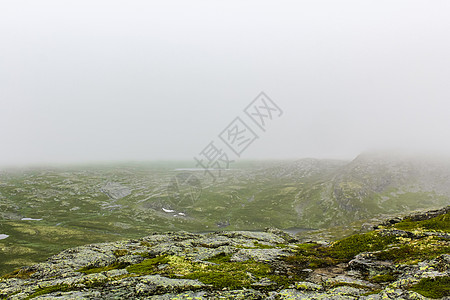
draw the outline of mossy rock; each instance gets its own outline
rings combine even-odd
[[[423,278],[416,284],[411,287],[410,290],[414,291],[426,297],[433,298],[440,298],[450,296],[450,276],[441,276],[443,277],[427,278]]]
[[[385,249],[389,245],[393,243],[397,242],[397,237],[393,236],[383,236],[379,235],[376,231],[366,233],[354,235],[340,240],[334,243],[329,249],[329,254],[333,257],[339,259],[350,260],[356,255],[363,252],[373,251],[377,251]]]
[[[369,281],[371,282],[378,283],[382,283],[391,282],[395,281],[397,277],[393,274],[390,273],[386,274],[382,274],[376,275],[370,278]]]
[[[413,221],[408,218],[394,225],[396,228],[404,230],[414,230],[421,229],[426,231],[430,231],[450,232],[450,212],[427,220],[417,221]]]

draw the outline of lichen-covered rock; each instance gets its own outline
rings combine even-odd
[[[359,287],[364,287],[370,289],[372,289],[376,287],[373,283],[367,282],[369,281],[359,279],[351,276],[343,275],[338,275],[338,276],[328,279],[326,283],[330,285],[343,284],[361,286]]]
[[[367,272],[373,275],[378,274],[382,272],[387,272],[392,270],[392,262],[388,261],[379,261],[375,259],[373,253],[361,253],[357,255],[356,254],[355,258],[350,261],[348,265],[350,269],[355,270],[362,272]]]
[[[429,299],[424,296],[440,288],[439,297],[449,296],[444,287],[450,275],[450,241],[444,237],[449,233],[444,230],[427,231],[410,224],[395,220],[392,224],[415,229],[383,228],[367,236],[362,235],[344,243],[326,243],[314,242],[301,244],[289,235],[275,229],[270,229],[265,232],[253,232],[237,231],[196,234],[185,232],[156,233],[140,239],[88,245],[65,250],[41,263],[23,268],[0,278],[0,299],[199,299],[364,299],[368,300],[389,299]],[[386,241],[382,247],[370,245],[372,238],[381,242]],[[435,216],[435,211],[418,219],[434,221],[428,216]],[[352,247],[365,250],[354,253]],[[424,279],[429,286],[424,285]]]
[[[339,292],[334,293],[330,292],[321,292],[301,291],[294,289],[285,289],[271,295],[268,299],[275,300],[275,299],[286,300],[314,299],[327,300],[342,300],[359,299],[355,296],[343,295],[339,294]]]
[[[128,264],[128,265],[137,264],[143,261],[144,259],[142,256],[138,255],[127,255],[117,258],[117,263]]]
[[[275,244],[281,244],[285,242],[285,240],[281,237],[273,233],[267,232],[260,232],[240,231],[232,231],[228,232],[223,232],[219,234],[228,237],[235,239],[237,238],[241,238],[249,240],[254,240]]]
[[[322,285],[317,284],[309,282],[304,281],[302,282],[298,282],[295,284],[295,288],[298,290],[313,291],[320,291],[324,289]]]
[[[261,262],[271,262],[288,255],[283,249],[241,249],[232,256],[231,260],[234,261],[241,262],[239,261],[253,260]]]

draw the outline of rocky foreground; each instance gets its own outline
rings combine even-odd
[[[22,268],[2,277],[0,281],[0,298],[5,299],[231,299],[407,299],[450,298],[450,206],[440,210],[389,220],[372,231],[343,239],[330,244],[316,241],[301,243],[294,237],[275,229],[268,229],[264,232],[250,232],[240,231],[197,234],[182,232],[156,233],[140,239],[89,245],[68,249],[39,264]]]

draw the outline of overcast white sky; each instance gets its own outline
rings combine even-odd
[[[284,115],[272,121],[265,132],[242,155],[242,159],[319,157],[350,158],[365,150],[375,148],[419,148],[449,152],[450,106],[450,1],[379,1],[245,1],[131,1],[42,1],[2,0],[0,4],[0,164],[11,164],[118,160],[192,159],[230,123],[263,90],[283,109]]]

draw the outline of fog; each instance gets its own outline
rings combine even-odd
[[[258,1],[254,0],[242,1],[26,1],[0,1],[0,165],[92,162],[98,161],[192,160],[212,141],[221,142],[219,135],[238,115],[259,137],[238,156],[222,145],[232,159],[287,159],[307,157],[351,158],[363,151],[374,149],[401,149],[447,153],[450,149],[449,131],[450,127],[450,40],[449,1]],[[283,111],[268,121],[264,132],[242,112],[263,91]]]

